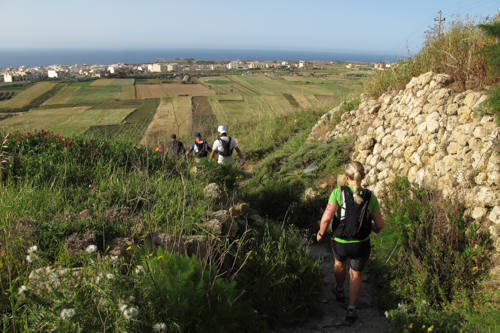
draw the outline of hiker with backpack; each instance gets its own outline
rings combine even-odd
[[[195,134],[195,142],[194,142],[186,153],[186,158],[188,158],[190,152],[194,150],[195,158],[195,162],[199,162],[199,159],[208,156],[208,152],[212,152],[212,149],[208,144],[207,142],[202,140],[201,138],[201,134],[197,131]]]
[[[175,158],[179,158],[183,153],[184,155],[185,150],[184,146],[182,142],[177,140],[176,138],[176,134],[172,134],[171,137],[171,141],[170,141],[165,149],[168,153],[169,150],[173,155]]]
[[[218,155],[218,164],[231,164],[233,161],[233,150],[236,150],[240,159],[241,164],[242,168],[246,166],[245,160],[241,151],[238,147],[235,140],[227,135],[227,131],[224,125],[218,126],[219,138],[214,142],[212,151],[210,155],[209,162],[217,151]]]
[[[361,188],[361,181],[365,176],[364,166],[359,162],[354,161],[347,164],[345,168],[345,175],[348,186],[342,186],[333,191],[321,220],[320,229],[317,235],[317,241],[321,242],[327,231],[329,225],[333,218],[332,228],[334,236],[331,242],[335,260],[334,271],[336,283],[332,286],[332,291],[338,301],[345,302],[344,285],[346,277],[346,261],[349,256],[351,260],[350,265],[349,300],[346,317],[347,322],[353,323],[357,317],[356,304],[360,294],[362,285],[362,272],[369,258],[371,249],[370,234],[372,230],[378,234],[384,227],[384,222],[380,210],[380,206],[376,197],[371,191]]]

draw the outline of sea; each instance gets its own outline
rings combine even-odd
[[[0,68],[27,66],[69,65],[82,64],[92,65],[97,64],[108,65],[118,63],[132,64],[147,63],[184,58],[192,58],[196,60],[225,60],[229,61],[240,60],[246,61],[250,60],[265,61],[281,60],[279,61],[305,60],[312,61],[316,60],[331,61],[376,62],[393,62],[398,58],[394,55],[387,55],[363,53],[345,53],[306,51],[261,50],[213,49],[161,48],[121,49],[94,49],[90,48],[80,49],[30,49],[26,48],[12,49],[0,48]]]

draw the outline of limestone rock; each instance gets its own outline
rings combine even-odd
[[[500,225],[500,208],[499,206],[495,206],[490,213],[488,217],[490,221],[498,225]]]
[[[250,208],[250,205],[247,203],[241,202],[243,203],[238,203],[229,208],[229,212],[232,218],[237,219],[242,217],[246,217],[247,214]]]
[[[249,216],[249,221],[253,224],[251,225],[259,226],[263,226],[265,222],[264,221],[260,215],[254,214]]]
[[[472,210],[471,215],[471,217],[476,220],[481,221],[485,217],[487,213],[487,209],[482,207],[476,207]]]
[[[184,237],[184,244],[186,251],[186,256],[195,256],[200,259],[208,259],[209,249],[208,238],[203,235],[194,235],[192,236],[188,236]]]
[[[117,256],[124,256],[129,257],[131,256],[133,252],[131,247],[134,245],[132,238],[123,237],[119,237],[107,242],[106,243],[106,247],[109,247],[106,253],[106,255]]]
[[[222,187],[215,183],[210,183],[212,184],[209,184],[203,189],[203,193],[206,198],[211,198],[214,202],[219,203],[223,202],[225,200],[226,196],[225,192]]]

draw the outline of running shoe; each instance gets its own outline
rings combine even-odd
[[[358,315],[355,309],[348,309],[347,312],[346,317],[346,321],[350,323],[354,323]]]
[[[346,300],[346,298],[343,290],[341,291],[338,290],[337,287],[338,286],[336,282],[332,287],[332,292],[335,296],[337,300],[337,301],[341,302],[345,302]]]

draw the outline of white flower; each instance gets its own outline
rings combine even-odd
[[[50,274],[48,276],[50,282],[55,283],[53,282],[57,282],[59,281],[59,277],[54,272],[50,272]]]
[[[137,316],[139,313],[137,308],[135,308],[131,307],[133,308],[129,308],[122,312],[124,313],[125,318],[129,319]]]
[[[134,302],[136,298],[133,296],[129,296],[129,300],[130,302]]]
[[[118,260],[118,256],[115,256],[111,255],[110,258],[113,262],[116,262]]]
[[[21,294],[25,292],[26,290],[27,292],[27,287],[25,285],[21,285],[23,286],[19,287],[18,292],[18,294]]]
[[[100,281],[100,276],[97,276],[95,279],[95,284],[98,285]]]
[[[143,266],[138,265],[135,271],[136,274],[144,273],[145,275],[145,271],[143,267]]]
[[[254,310],[254,314],[255,312],[257,315],[258,311],[259,310]]]
[[[388,311],[384,311],[386,312],[384,314],[386,318],[389,318],[389,314]]]
[[[425,305],[429,305],[429,304],[426,300],[422,300],[421,304],[425,306]]]
[[[77,312],[73,309],[63,309],[60,315],[62,319],[70,318],[74,316],[76,313]]]
[[[105,275],[107,276],[106,277],[109,279],[114,279],[115,277],[113,274],[109,273]]]
[[[36,245],[31,247],[27,250],[27,253],[30,254],[38,250],[38,249]]]
[[[402,307],[401,303],[398,303],[398,308],[401,308]]]
[[[128,306],[129,305],[124,304],[126,305],[122,305],[119,309],[121,310],[119,311],[123,311],[121,312],[125,311]]]
[[[26,257],[26,261],[29,263],[33,262],[32,261],[32,259],[30,255],[27,255]]]
[[[85,250],[86,252],[90,254],[96,252],[97,250],[97,246],[95,245],[89,245]]]
[[[163,323],[158,323],[154,325],[153,326],[153,331],[155,332],[159,332],[163,330],[166,331],[166,324],[162,322]]]

